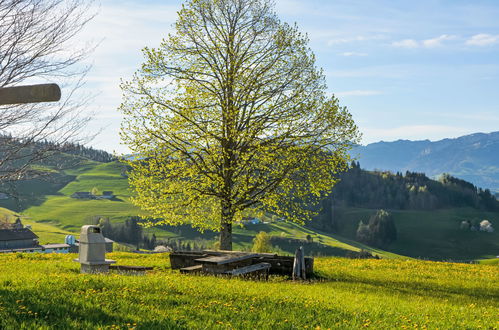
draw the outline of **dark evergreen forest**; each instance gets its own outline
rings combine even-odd
[[[483,190],[466,181],[444,174],[435,180],[428,177],[423,173],[412,172],[408,171],[404,174],[385,171],[369,171],[363,170],[358,162],[353,162],[350,169],[339,177],[341,181],[333,188],[331,194],[321,202],[322,211],[308,226],[331,232],[338,232],[340,225],[339,221],[341,210],[349,208],[361,208],[377,210],[423,210],[428,211],[440,209],[468,207],[484,211],[499,212],[499,200],[487,189]]]
[[[499,202],[493,194],[487,189],[483,190],[466,181],[454,177],[444,173],[436,180],[427,177],[424,173],[408,172],[404,174],[381,171],[368,171],[361,169],[359,162],[354,162],[349,170],[341,175],[341,180],[334,188],[331,195],[323,202],[323,206],[355,207],[377,209],[418,210],[433,210],[442,208],[469,207],[489,211],[499,211]]]

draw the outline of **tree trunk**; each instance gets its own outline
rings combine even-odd
[[[232,250],[232,223],[234,215],[230,203],[226,201],[222,201],[221,214],[220,242],[220,250]]]
[[[220,249],[223,250],[232,250],[232,223],[229,223],[223,222],[221,226],[220,237]]]

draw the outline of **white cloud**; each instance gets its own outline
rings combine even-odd
[[[444,34],[437,37],[429,39],[419,41],[412,39],[406,39],[399,41],[392,42],[392,46],[402,48],[417,48],[421,47],[428,48],[432,48],[442,46],[442,42],[456,39],[458,37],[451,35]]]
[[[392,46],[396,47],[405,48],[415,48],[419,47],[419,43],[416,40],[412,39],[403,39],[405,40],[397,41],[392,43]]]
[[[357,57],[357,56],[361,57],[368,56],[368,54],[367,53],[355,52],[345,52],[340,54],[341,56],[350,57]]]
[[[451,40],[456,39],[456,36],[454,36],[445,34],[435,38],[429,39],[422,41],[422,45],[425,47],[429,48],[441,46],[442,44],[442,42]]]
[[[353,90],[351,91],[347,91],[334,93],[336,97],[340,97],[359,96],[369,96],[380,95],[384,93],[382,91],[372,90]]]
[[[473,36],[469,39],[466,42],[467,45],[476,46],[486,46],[495,44],[499,43],[499,35],[482,34],[478,34]]]

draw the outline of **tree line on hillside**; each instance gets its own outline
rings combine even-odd
[[[339,233],[342,229],[343,223],[343,210],[350,208],[363,208],[379,210],[424,210],[428,211],[445,208],[469,207],[486,211],[494,212],[499,211],[499,201],[487,189],[483,190],[466,181],[444,174],[437,180],[430,179],[425,174],[406,171],[405,175],[399,172],[395,173],[384,171],[368,171],[361,169],[359,162],[353,162],[350,169],[340,176],[340,181],[333,189],[330,195],[321,201],[321,211],[308,226],[335,233]]]
[[[92,148],[93,147],[88,147],[78,143],[66,142],[62,144],[53,141],[45,140],[36,141],[29,144],[22,138],[15,137],[10,134],[0,134],[0,141],[2,146],[8,145],[12,148],[16,147],[22,149],[18,151],[20,155],[30,155],[44,151],[43,157],[40,157],[34,161],[42,164],[45,162],[50,162],[51,158],[62,153],[83,157],[98,162],[110,162],[116,160],[115,156],[105,151]],[[4,155],[1,155],[2,150],[0,148],[0,157]],[[16,165],[14,162],[12,165]],[[21,166],[19,163],[17,166]]]
[[[200,251],[212,247],[209,243],[204,241],[194,242],[183,241],[182,239],[174,238],[158,239],[154,233],[152,235],[148,235],[143,232],[143,226],[140,224],[144,222],[144,220],[137,216],[131,216],[122,223],[112,223],[108,217],[94,216],[87,221],[90,224],[100,226],[104,236],[116,242],[129,244],[134,246],[137,250],[140,249],[153,250],[158,246],[164,246],[174,251],[178,250],[189,251]]]
[[[156,238],[154,234],[150,237],[143,234],[143,228],[139,223],[141,218],[137,217],[131,217],[127,219],[122,223],[112,223],[108,217],[95,216],[90,218],[89,224],[101,226],[102,235],[114,241],[133,245],[138,249],[142,247],[150,249],[154,249],[156,242]]]
[[[111,162],[116,160],[117,158],[113,155],[105,151],[96,149],[79,144],[72,144],[69,143],[64,146],[63,152],[64,151],[69,154],[80,156],[94,161],[101,162]]]
[[[340,176],[341,181],[335,186],[330,196],[323,202],[323,206],[336,206],[370,208],[374,209],[421,210],[433,210],[442,208],[463,207],[469,207],[489,211],[499,211],[499,202],[488,189],[483,190],[466,181],[454,177],[448,174],[444,174],[437,180],[430,179],[425,174],[407,171],[404,176],[401,172],[394,173],[383,171],[371,171],[361,170],[359,162],[352,162],[351,168]]]

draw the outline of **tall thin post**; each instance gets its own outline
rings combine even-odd
[[[306,278],[305,260],[304,251],[302,246],[300,246],[296,251],[294,260],[292,277],[294,281],[295,280],[300,279],[305,280]]]

